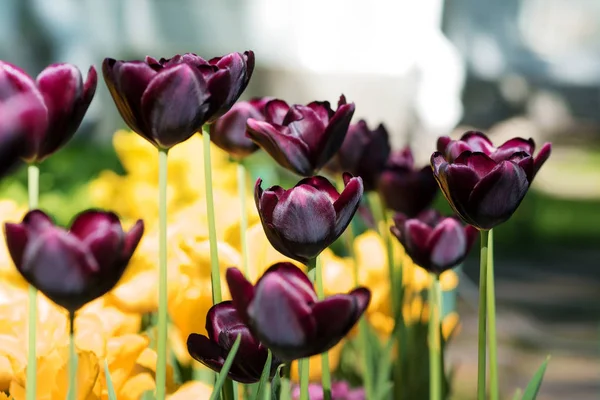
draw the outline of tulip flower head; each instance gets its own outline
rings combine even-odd
[[[95,93],[97,82],[97,75],[93,65],[89,70],[85,84],[78,68],[70,64],[53,64],[44,69],[37,77],[35,81],[26,73],[16,66],[0,60],[0,102],[5,102],[16,96],[23,96],[27,99],[29,111],[27,118],[22,119],[23,127],[23,133],[26,137],[26,148],[21,158],[30,163],[39,163],[64,146],[73,136],[79,127]]]
[[[412,218],[431,205],[438,191],[437,185],[435,179],[429,166],[418,169],[414,167],[414,158],[410,147],[393,152],[388,159],[383,171],[380,175],[378,182],[378,190],[388,208]]]
[[[351,125],[341,147],[332,161],[327,166],[335,172],[343,171],[347,171],[353,175],[362,177],[365,191],[375,190],[377,184],[377,180],[386,165],[391,150],[388,132],[382,123],[375,130],[370,130],[367,124],[363,119]]]
[[[105,294],[116,285],[123,273],[143,233],[143,222],[139,220],[127,234],[123,231],[118,217],[114,213],[92,210],[84,211],[75,218],[68,231],[56,226],[46,214],[39,210],[34,210],[27,213],[20,224],[10,223],[5,224],[6,243],[13,261],[19,271],[25,279],[55,303],[64,308],[72,314],[84,305]]]
[[[242,101],[235,103],[227,113],[210,125],[210,138],[213,143],[230,154],[233,158],[241,159],[255,152],[259,147],[246,135],[247,129],[246,123],[249,118],[259,121],[264,121],[264,108],[266,104],[272,98],[256,98],[249,101]]]
[[[225,301],[212,306],[206,317],[206,329],[209,337],[197,334],[190,334],[187,341],[188,352],[194,359],[215,371],[220,372],[231,348],[239,335],[241,335],[241,342],[228,375],[232,379],[241,383],[254,383],[259,381],[268,356],[267,348],[256,339],[242,320],[231,301]],[[277,359],[272,359],[270,375],[272,378],[280,363]]]
[[[344,174],[345,189],[339,194],[336,189],[325,177],[317,176],[303,179],[293,188],[286,190],[278,186],[274,186],[266,190],[261,187],[262,179],[258,179],[255,186],[255,201],[265,233],[271,244],[276,250],[286,256],[304,263],[315,258],[341,235],[351,221],[359,205],[363,192],[362,178],[358,177],[353,177],[349,174]]]
[[[332,158],[342,145],[355,109],[354,103],[347,104],[343,94],[338,103],[337,111],[332,110],[329,102],[313,102],[305,106],[301,105],[294,105],[290,106],[282,100],[271,100],[265,106],[265,122],[250,118],[247,123],[248,129],[248,136],[275,159],[283,167],[301,176],[310,176],[316,173]]]
[[[464,134],[461,139],[456,141],[446,137],[439,138],[437,151],[432,155],[431,160],[434,175],[444,195],[456,213],[466,222],[482,230],[488,230],[508,220],[519,206],[535,176],[543,164],[550,157],[551,143],[545,143],[534,158],[535,142],[531,139],[512,138],[496,149],[484,133],[471,131]]]
[[[472,226],[464,226],[457,218],[451,217],[444,218],[436,210],[428,210],[421,213],[418,217],[409,219],[404,214],[395,214],[394,219],[394,225],[390,229],[403,246],[405,250],[415,263],[428,271],[439,275],[443,272],[460,264],[466,257],[478,235],[478,231]]]
[[[170,59],[155,59],[149,56],[143,61],[118,61],[107,57],[103,63],[103,74],[108,88],[123,119],[130,128],[160,149],[167,149],[186,140],[201,129],[204,124],[213,122],[228,111],[246,88],[254,68],[254,53],[250,51],[243,53],[233,53],[220,57],[206,60],[194,54],[177,55]]]
[[[226,275],[233,303],[240,316],[262,343],[268,347],[279,360],[286,361],[309,357],[325,352],[337,344],[352,328],[366,309],[370,301],[371,295],[370,291],[363,287],[356,288],[349,293],[330,296],[319,302],[311,280],[296,266],[286,261],[271,266],[262,276],[255,285],[251,284],[237,268],[229,268]]]

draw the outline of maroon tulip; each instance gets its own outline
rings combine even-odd
[[[374,130],[369,130],[367,123],[361,119],[358,123],[350,125],[348,132],[340,149],[332,161],[328,164],[328,168],[335,172],[342,172],[346,171],[355,176],[359,176],[363,179],[363,183],[366,191],[374,190],[377,185],[377,180],[385,166],[391,151],[389,140],[388,133],[383,124],[381,124]]]
[[[206,329],[209,337],[197,334],[190,334],[187,340],[188,353],[196,360],[216,372],[220,372],[231,349],[239,334],[241,338],[240,345],[228,374],[230,378],[241,383],[254,383],[259,381],[268,356],[268,350],[252,334],[241,318],[230,300],[212,306],[206,317]],[[270,375],[272,378],[280,363],[277,359],[272,359]]]
[[[28,213],[20,224],[6,223],[5,228],[6,243],[11,256],[18,270],[28,282],[43,293],[54,302],[72,313],[93,300],[105,294],[115,286],[121,277],[143,233],[143,222],[139,220],[127,234],[123,231],[118,217],[114,213],[92,210],[84,211],[76,217],[68,231],[56,226],[46,214],[39,210],[33,210]]]
[[[349,174],[344,174],[344,182],[346,186],[340,195],[334,187],[326,178],[319,176],[302,179],[294,188],[286,190],[278,186],[274,186],[264,191],[261,187],[262,179],[258,179],[255,186],[255,201],[265,233],[271,244],[274,248],[284,255],[304,263],[315,258],[341,235],[351,221],[359,205],[363,192],[362,178],[358,177],[353,177]]]
[[[431,205],[438,191],[437,185],[429,165],[420,169],[415,169],[413,156],[411,148],[407,147],[402,150],[396,151],[391,154],[383,171],[380,175],[378,182],[378,190],[388,208],[411,217],[415,216]]]
[[[106,58],[103,63],[103,74],[108,88],[123,119],[130,128],[160,149],[167,149],[186,140],[201,129],[205,123],[211,123],[228,111],[246,88],[254,68],[254,52],[248,51],[243,54],[233,53],[207,61],[194,54],[177,55],[170,59],[156,59],[148,57],[143,61],[122,61]]]
[[[300,105],[294,105],[290,106],[282,100],[273,100],[267,103],[265,107],[266,121],[248,119],[248,136],[274,158],[280,165],[301,176],[311,176],[323,167],[332,158],[342,145],[355,109],[354,103],[346,104],[346,99],[342,94],[335,112],[331,109],[329,102],[312,102],[306,106]]]
[[[371,295],[368,289],[360,287],[347,294],[333,295],[319,302],[312,284],[306,275],[297,266],[283,261],[272,266],[263,274],[254,287],[237,268],[229,268],[226,275],[233,303],[242,319],[259,339],[269,348],[279,360],[288,361],[312,356],[327,351],[334,346],[345,336],[358,320],[369,304]]]
[[[453,141],[446,137],[439,138],[438,151],[432,155],[431,160],[434,175],[446,198],[456,213],[466,222],[482,230],[488,230],[508,220],[519,206],[536,174],[550,155],[551,149],[550,142],[543,145],[537,157],[533,157],[535,141],[518,138],[511,139],[498,148],[494,147],[492,143],[483,133],[470,131],[464,134],[461,140]]]
[[[444,218],[436,210],[429,210],[422,213],[416,218],[408,219],[404,214],[395,214],[394,219],[394,225],[390,229],[402,245],[407,253],[415,263],[430,272],[439,274],[460,264],[466,257],[478,235],[478,231],[472,226],[464,226],[457,218],[451,217]]]
[[[65,145],[73,136],[80,125],[95,93],[97,81],[97,75],[93,66],[89,69],[87,79],[84,84],[79,69],[71,64],[52,64],[42,71],[37,77],[35,81],[21,69],[7,62],[0,61],[0,102],[4,102],[13,97],[21,95],[26,96],[30,103],[29,107],[32,111],[29,117],[23,120],[24,126],[23,133],[27,138],[26,148],[21,158],[30,163],[39,163]]]
[[[351,388],[349,384],[345,381],[339,381],[331,383],[331,400],[366,400],[366,394],[364,388]],[[308,388],[309,394],[309,399],[314,400],[323,400],[324,398],[322,385],[317,383],[310,383]],[[299,400],[301,395],[301,390],[299,385],[295,385],[292,392],[292,400]]]
[[[230,110],[216,121],[210,127],[210,138],[213,143],[230,154],[234,158],[241,159],[255,152],[259,147],[250,139],[246,136],[247,128],[246,123],[249,118],[259,121],[265,121],[264,108],[266,104],[272,98],[256,98],[249,101],[241,101],[234,104]]]

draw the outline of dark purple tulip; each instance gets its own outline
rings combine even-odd
[[[282,100],[273,100],[267,103],[265,107],[266,121],[248,119],[248,136],[274,158],[280,165],[301,176],[311,176],[321,169],[332,158],[342,145],[355,109],[354,103],[347,104],[343,94],[338,103],[338,109],[334,112],[331,108],[329,102],[313,102],[305,106],[301,105],[294,105],[290,106]]]
[[[121,277],[143,233],[143,222],[139,220],[128,233],[124,232],[118,217],[114,213],[92,210],[82,212],[75,218],[68,231],[56,226],[46,214],[38,209],[28,212],[20,224],[9,223],[5,224],[6,243],[12,258],[18,270],[26,280],[58,305],[73,313],[84,305],[105,294],[115,286]]]
[[[22,156],[24,160],[30,163],[37,163],[42,161],[65,145],[73,136],[80,125],[95,93],[97,82],[97,75],[93,65],[89,70],[85,84],[78,68],[70,64],[63,63],[50,65],[39,74],[35,81],[21,69],[7,62],[0,61],[0,102],[4,102],[15,96],[22,95],[27,96],[31,109],[38,110],[24,121],[25,125],[23,133],[27,138],[27,144],[26,149]]]
[[[279,360],[288,361],[312,356],[327,351],[334,346],[345,336],[358,320],[369,304],[371,295],[368,289],[359,287],[346,294],[338,294],[319,301],[312,284],[306,275],[297,266],[283,261],[272,266],[263,274],[254,287],[237,268],[229,268],[226,275],[233,303],[242,318],[261,342],[269,348]]]
[[[243,53],[233,53],[208,61],[194,54],[177,55],[170,59],[156,59],[148,57],[143,61],[118,61],[107,57],[103,63],[103,74],[108,88],[122,117],[128,126],[153,144],[158,148],[167,149],[186,140],[201,129],[205,123],[211,123],[228,111],[246,88],[254,68],[254,53],[250,51]]]
[[[210,138],[213,143],[230,154],[234,158],[241,159],[255,152],[259,147],[246,135],[247,129],[246,123],[249,118],[259,121],[265,121],[264,108],[266,104],[272,98],[256,98],[249,101],[242,101],[235,103],[229,111],[213,123],[210,127]]]
[[[366,191],[374,190],[377,185],[377,180],[386,165],[391,149],[389,141],[388,133],[383,124],[380,124],[375,130],[369,130],[367,123],[363,120],[349,126],[348,132],[340,149],[334,158],[327,167],[335,172],[341,172],[346,171],[355,176],[359,176],[363,179],[363,183]]]
[[[511,139],[498,148],[494,147],[492,143],[482,132],[466,132],[460,140],[454,141],[446,137],[439,138],[438,145],[439,151],[434,153],[431,158],[434,175],[444,195],[456,213],[466,222],[482,230],[488,230],[508,220],[519,206],[537,172],[550,155],[551,144],[547,143],[543,145],[537,157],[533,157],[535,145],[532,139],[527,140],[519,138]]]
[[[331,400],[366,400],[366,394],[364,388],[351,388],[349,384],[345,381],[339,381],[331,383]],[[324,398],[322,385],[317,383],[310,383],[308,388],[310,400],[323,400]],[[299,385],[293,387],[292,396],[292,400],[299,400],[301,391]]]
[[[394,151],[390,156],[383,171],[380,175],[378,182],[378,190],[388,208],[411,217],[415,216],[430,206],[438,192],[438,188],[430,166],[427,166],[419,169],[415,168],[413,155],[410,148],[407,147],[401,150]]]
[[[343,174],[345,187],[340,195],[336,189],[325,177],[317,176],[302,179],[294,188],[286,190],[278,186],[274,186],[264,191],[261,187],[262,179],[258,179],[255,186],[255,200],[258,211],[265,233],[271,244],[275,249],[284,255],[304,263],[315,258],[341,235],[350,222],[356,211],[363,193],[362,179],[358,177],[353,177],[349,174]]]
[[[416,218],[408,219],[404,214],[395,214],[394,219],[394,225],[390,229],[402,245],[407,253],[415,263],[430,272],[439,274],[460,264],[466,257],[478,235],[478,231],[470,225],[464,226],[457,218],[451,217],[444,218],[436,210],[428,210],[423,212]]]
[[[268,356],[268,350],[252,334],[241,318],[230,300],[211,306],[206,317],[206,329],[209,337],[197,334],[190,334],[187,340],[188,353],[196,360],[216,372],[220,372],[227,357],[238,335],[241,334],[241,341],[228,375],[232,379],[241,383],[254,383],[259,381]],[[271,368],[271,376],[272,378],[280,363],[277,359],[272,359]]]

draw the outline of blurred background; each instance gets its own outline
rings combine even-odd
[[[34,76],[51,62],[68,61],[86,71],[91,64],[99,68],[104,57],[134,59],[149,55],[168,58],[177,53],[194,52],[206,57],[250,49],[256,52],[257,67],[245,97],[270,95],[295,103],[326,100],[336,103],[341,93],[356,104],[356,118],[366,118],[371,126],[383,121],[393,135],[393,146],[414,145],[420,163],[426,164],[440,134],[458,135],[471,128],[485,131],[499,144],[511,136],[533,137],[538,144],[552,140],[553,152],[514,218],[499,228],[495,236],[501,379],[508,397],[516,387],[523,387],[547,354],[553,355],[539,399],[598,399],[600,388],[600,0],[422,0],[418,1],[354,0],[3,0],[0,4],[0,59],[15,63]],[[101,80],[96,97],[75,142],[42,167],[43,205],[62,211],[66,220],[87,202],[82,185],[105,168],[121,168],[111,146],[111,135],[123,124]],[[462,334],[450,345],[448,363],[455,368],[455,399],[473,399],[476,370],[477,255],[475,251],[461,272],[458,306],[462,321]],[[25,199],[24,175],[1,185],[1,195]],[[72,206],[61,208],[67,198]],[[440,195],[439,206],[447,208]]]

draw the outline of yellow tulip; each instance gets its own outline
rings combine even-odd
[[[200,382],[187,382],[179,388],[176,392],[169,396],[167,396],[167,400],[190,400],[209,399],[212,393],[213,389],[212,387],[204,383]]]

